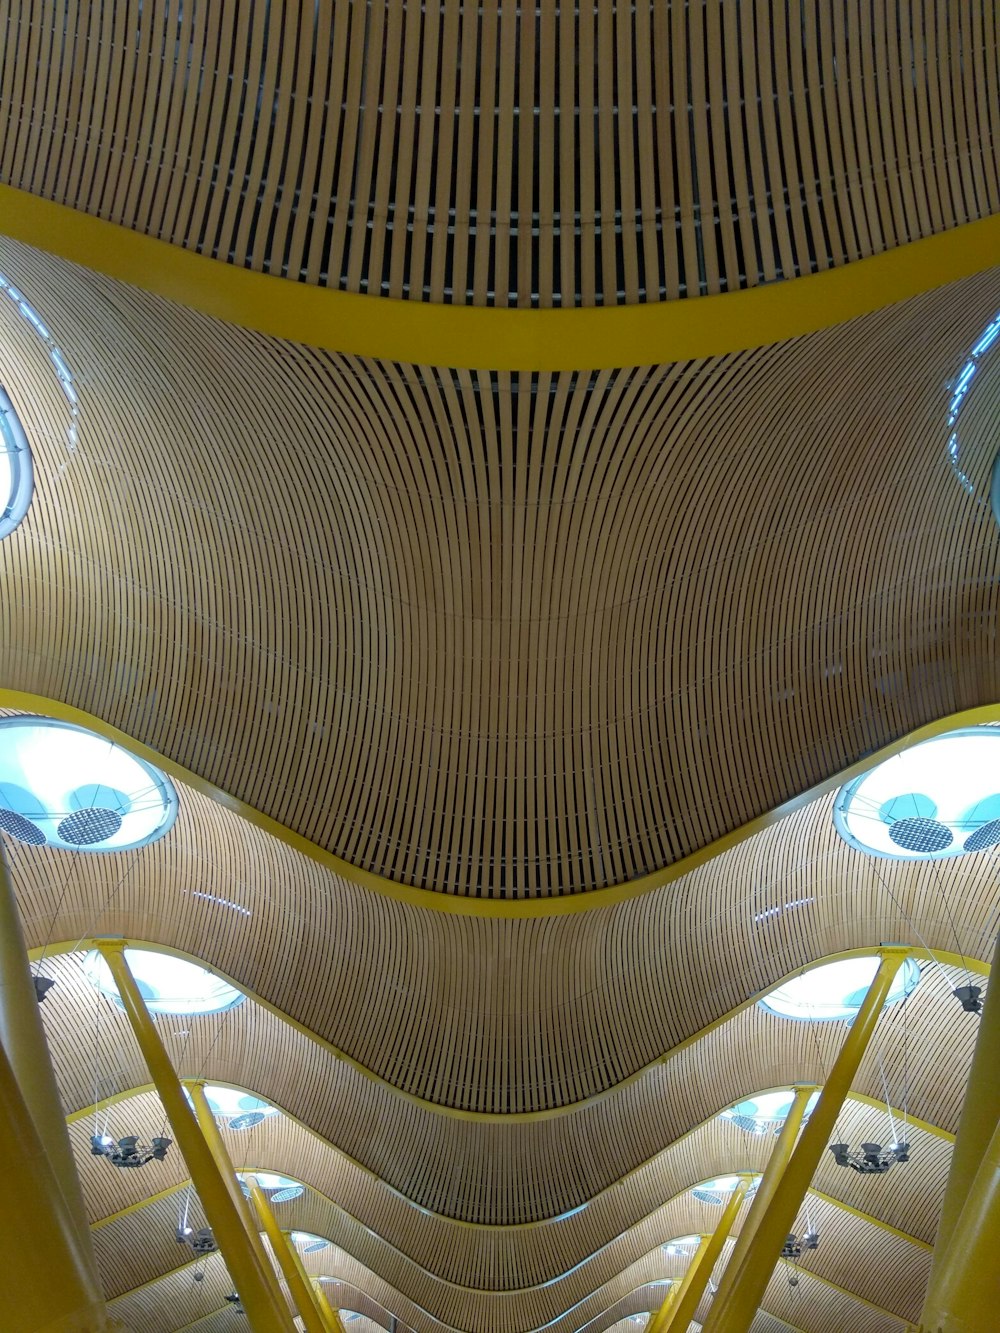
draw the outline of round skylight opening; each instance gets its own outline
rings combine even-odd
[[[834,803],[834,822],[839,833],[853,847],[879,856],[906,859],[938,859],[1000,846],[1000,728],[984,726],[961,729],[917,744],[888,759],[841,788]]]
[[[263,1171],[238,1173],[244,1188],[248,1187],[250,1175],[255,1179],[262,1190],[266,1191],[270,1203],[283,1203],[297,1198],[304,1194],[304,1186],[294,1179],[275,1173]]]
[[[21,522],[30,504],[33,492],[33,464],[28,442],[14,407],[5,391],[0,387],[0,540],[9,535]]]
[[[677,1237],[665,1243],[663,1247],[664,1253],[671,1256],[679,1256],[689,1254],[692,1249],[698,1246],[701,1240],[700,1234]]]
[[[325,1238],[312,1233],[292,1231],[291,1236],[294,1243],[304,1254],[315,1253],[330,1247],[331,1242]]]
[[[743,1177],[737,1174],[713,1178],[702,1182],[692,1188],[691,1193],[695,1198],[702,1202],[712,1204],[725,1204]],[[759,1180],[759,1176],[754,1176],[747,1191],[748,1198],[755,1192]]]
[[[794,1099],[794,1089],[783,1090],[760,1093],[751,1098],[746,1099],[720,1112],[720,1118],[731,1121],[745,1132],[757,1135],[779,1132],[792,1106]],[[819,1096],[818,1090],[812,1093],[807,1103],[805,1114],[811,1113]]]
[[[880,958],[870,956],[838,960],[815,967],[783,983],[759,1001],[761,1007],[778,1016],[803,1021],[829,1021],[853,1019],[859,1010],[880,963]],[[920,979],[920,969],[914,960],[907,958],[897,972],[885,1003],[886,1008],[904,999],[914,990]]]
[[[177,797],[171,782],[155,767],[111,741],[84,728],[47,717],[17,716],[0,719],[0,829],[20,842],[75,851],[114,852],[141,847],[163,836],[173,824],[177,810]]]
[[[246,996],[224,979],[194,963],[163,953],[142,949],[125,948],[124,954],[137,986],[150,1011],[154,1013],[192,1016],[225,1012],[242,1003]],[[91,950],[84,959],[84,971],[91,983],[118,1006],[122,1007],[117,987],[105,960],[97,950]]]
[[[226,1120],[228,1129],[237,1131],[254,1127],[269,1117],[280,1114],[278,1109],[252,1094],[239,1089],[217,1085],[206,1085],[203,1090],[208,1105],[215,1119]]]

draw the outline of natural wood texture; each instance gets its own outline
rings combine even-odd
[[[160,0],[101,8],[16,0],[3,13],[0,173],[8,182],[224,260],[304,281],[397,298],[497,305],[610,304],[702,295],[819,271],[947,228],[1000,207],[1000,177],[990,141],[1000,130],[996,96],[998,28],[993,6],[954,0],[945,24],[931,0],[898,9],[886,0],[829,7],[817,0],[736,5],[637,2],[565,9],[500,0],[475,5],[285,0],[248,10],[231,0],[201,7]]]
[[[994,702],[1000,692],[992,634],[1000,559],[987,510],[970,497],[946,461],[946,387],[1000,301],[996,278],[986,275],[790,344],[708,362],[594,376],[478,376],[331,357],[234,330],[6,242],[0,260],[56,333],[81,399],[73,445],[67,403],[36,333],[8,300],[0,302],[6,385],[37,451],[38,490],[25,522],[3,545],[0,680],[83,706],[354,863],[434,890],[499,897],[579,892],[659,868],[837,772],[875,747],[962,706]],[[994,441],[982,404],[962,423],[972,471],[987,477]],[[40,613],[59,591],[73,607],[73,619]]]

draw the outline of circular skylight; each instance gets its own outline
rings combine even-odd
[[[722,1176],[701,1182],[692,1188],[691,1192],[694,1197],[702,1202],[712,1204],[724,1204],[737,1187],[743,1176],[735,1174],[734,1175]],[[748,1198],[755,1192],[759,1178],[755,1175],[747,1192]]]
[[[4,390],[0,387],[0,539],[4,538],[17,527],[29,507],[33,490],[33,472],[31,455],[27,440],[12,403]]]
[[[293,1241],[303,1253],[313,1253],[321,1251],[329,1247],[332,1243],[325,1238],[311,1233],[292,1231],[291,1236]]]
[[[304,1186],[297,1181],[279,1174],[263,1171],[238,1173],[241,1181],[247,1184],[249,1176],[253,1176],[262,1190],[267,1191],[270,1203],[280,1203],[289,1201],[299,1197],[304,1193]]]
[[[736,1104],[720,1113],[720,1118],[729,1120],[748,1133],[758,1134],[777,1133],[787,1117],[794,1100],[794,1088],[762,1093]],[[813,1109],[819,1094],[817,1089],[810,1097],[806,1107],[806,1115]]]
[[[1000,728],[984,726],[958,730],[912,746],[842,787],[834,804],[835,827],[853,847],[881,856],[911,859],[933,859],[992,848],[1000,844]]]
[[[21,842],[79,851],[105,852],[136,848],[158,839],[170,828],[176,815],[177,799],[171,782],[155,768],[115,743],[81,727],[45,717],[18,716],[0,719],[0,829]]]
[[[197,1015],[224,1012],[242,1003],[246,996],[221,977],[195,964],[168,954],[141,949],[125,948],[125,957],[139,990],[151,1013]],[[97,950],[92,950],[84,959],[84,970],[91,983],[121,1007],[121,999],[107,963]]]
[[[204,1090],[205,1098],[213,1115],[218,1119],[228,1120],[227,1129],[234,1130],[250,1128],[262,1122],[265,1118],[279,1114],[278,1109],[250,1093],[234,1088],[212,1085],[205,1085]]]
[[[878,956],[842,959],[815,967],[782,984],[758,1002],[763,1008],[779,1016],[806,1021],[827,1021],[852,1019],[859,1010],[880,963]],[[908,957],[896,973],[886,1001],[887,1007],[903,999],[913,991],[920,979],[920,968]]]
[[[664,1254],[676,1256],[689,1254],[692,1248],[696,1248],[701,1240],[701,1235],[695,1234],[675,1238],[667,1242],[663,1247]]]

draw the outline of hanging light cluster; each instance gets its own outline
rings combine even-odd
[[[177,1227],[176,1239],[178,1244],[184,1244],[189,1246],[197,1257],[203,1257],[216,1251],[218,1247],[211,1228],[207,1226],[196,1229],[186,1225]]]
[[[787,1259],[798,1260],[804,1251],[810,1251],[818,1249],[819,1241],[819,1234],[810,1230],[799,1239],[793,1232],[789,1234],[782,1248],[781,1257]]]
[[[899,1142],[884,1149],[877,1143],[862,1143],[858,1149],[852,1151],[850,1145],[843,1143],[831,1144],[830,1149],[838,1166],[850,1168],[861,1174],[885,1174],[893,1165],[909,1162],[909,1143]]]
[[[137,1136],[126,1136],[117,1141],[108,1135],[94,1135],[91,1139],[91,1149],[92,1155],[105,1157],[115,1166],[122,1169],[132,1169],[141,1167],[154,1160],[163,1161],[173,1140],[163,1137],[153,1137],[148,1145],[141,1143]]]

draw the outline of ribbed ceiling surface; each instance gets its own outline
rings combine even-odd
[[[905,1007],[886,1011],[838,1126],[846,1140],[888,1139],[886,1100],[907,1109],[913,1160],[872,1181],[822,1162],[806,1205],[823,1238],[793,1286],[779,1263],[752,1333],[900,1333],[918,1316],[977,1024],[950,993],[983,969],[1000,915],[993,851],[932,864],[869,859],[837,837],[828,793],[672,879],[667,869],[921,726],[998,699],[996,632],[1000,542],[987,500],[1000,406],[1000,342],[982,354],[955,433],[955,379],[1000,307],[996,268],[810,336],[713,358],[598,372],[469,371],[328,353],[222,323],[9,240],[0,240],[0,379],[31,441],[37,489],[26,519],[0,548],[0,702],[21,710],[18,690],[79,709],[188,771],[174,829],[141,852],[89,857],[8,844],[28,940],[57,984],[42,1009],[112,1312],[132,1333],[245,1333],[221,1257],[196,1270],[173,1235],[189,1177],[181,1153],[131,1173],[89,1154],[92,1131],[159,1133],[164,1116],[125,1020],[83,980],[80,952],[95,935],[119,934],[201,959],[253,994],[229,1015],[159,1022],[178,1072],[252,1090],[284,1113],[228,1140],[235,1162],[293,1175],[308,1187],[283,1221],[332,1241],[305,1261],[359,1333],[399,1323],[420,1333],[632,1333],[686,1266],[664,1243],[715,1226],[719,1210],[690,1196],[699,1179],[764,1166],[770,1144],[717,1115],[757,1090],[825,1081],[845,1028],[782,1021],[749,1002],[783,977],[824,956],[894,940],[921,948],[921,983]],[[1000,211],[997,11],[989,5],[808,0],[560,5],[460,0],[82,4],[16,0],[0,9],[0,181],[230,264],[317,286],[441,304],[587,307],[700,297],[830,269]],[[660,880],[618,904],[590,908],[585,894],[649,875]],[[240,817],[239,802],[278,821],[288,838]],[[538,915],[504,916],[512,900],[537,900]],[[443,894],[431,911],[397,885]],[[546,914],[574,894],[574,915]]]

